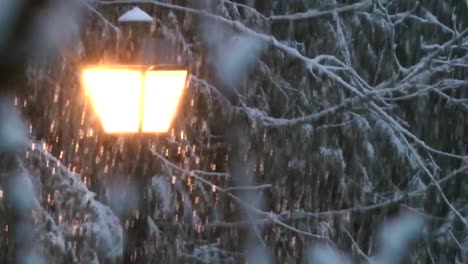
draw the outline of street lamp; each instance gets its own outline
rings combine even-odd
[[[86,96],[90,99],[92,105],[106,133],[115,134],[142,133],[163,133],[168,131],[174,118],[187,81],[188,73],[187,67],[177,62],[180,58],[174,50],[174,45],[163,39],[145,38],[145,34],[141,32],[131,32],[136,28],[149,25],[153,18],[137,7],[135,7],[119,18],[119,22],[125,26],[123,34],[130,40],[126,44],[130,43],[133,49],[137,49],[138,54],[134,52],[130,55],[132,62],[136,60],[137,64],[129,64],[93,65],[85,67],[82,72],[82,78]],[[140,65],[142,61],[151,62],[145,65]]]
[[[92,105],[101,122],[106,133],[154,133],[167,132],[173,120],[186,83],[188,72],[184,67],[174,66],[144,66],[122,65],[108,65],[104,66],[91,66],[83,69],[83,80],[86,94],[91,100]]]
[[[152,29],[153,18],[139,8],[135,7],[119,18],[121,29],[118,40],[116,54],[118,58],[118,63],[86,66],[82,71],[82,83],[84,87],[85,93],[102,125],[105,134],[118,134],[129,140],[126,153],[128,163],[132,165],[128,173],[134,177],[137,190],[138,208],[127,208],[136,210],[136,214],[120,216],[124,222],[130,221],[126,234],[126,238],[123,263],[139,263],[143,261],[141,254],[135,252],[145,251],[144,242],[142,236],[147,234],[147,219],[149,215],[146,192],[151,173],[151,153],[144,146],[142,134],[164,133],[169,130],[177,112],[184,91],[187,85],[188,67],[181,62],[181,57],[178,53],[173,42],[165,39],[146,37]],[[138,135],[135,137],[124,137],[127,135]]]

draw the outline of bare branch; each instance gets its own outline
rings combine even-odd
[[[290,21],[295,22],[304,21],[321,17],[326,16],[330,16],[336,13],[347,13],[351,12],[364,11],[372,6],[372,0],[367,0],[346,6],[331,8],[333,9],[321,10],[311,9],[303,13],[298,13],[287,15],[276,15],[269,18],[271,22],[275,23],[280,22],[288,22]]]

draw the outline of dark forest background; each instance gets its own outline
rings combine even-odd
[[[12,88],[7,101],[21,113],[24,127],[4,118],[0,135],[27,135],[27,147],[3,159],[0,199],[0,258],[2,263],[398,263],[468,263],[467,203],[468,99],[468,2],[459,0],[368,0],[360,1],[336,0],[154,1],[97,1],[75,0],[71,6],[62,1],[51,12],[59,14],[45,24],[44,34],[32,48],[40,48],[39,41],[53,39],[52,45],[24,65],[4,86]],[[84,64],[117,61],[121,55],[122,27],[117,21],[118,17],[136,5],[155,18],[152,25],[135,25],[132,37],[151,36],[173,40],[190,63],[190,81],[173,127],[168,134],[141,139],[105,135],[83,92],[79,74]],[[140,194],[145,196],[144,211],[136,210]],[[126,242],[130,235],[135,242],[130,249]],[[145,187],[138,189],[139,179],[144,179]],[[7,111],[4,117],[15,117]]]

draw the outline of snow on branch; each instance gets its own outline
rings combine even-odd
[[[208,186],[216,191],[224,194],[232,199],[237,203],[246,209],[251,212],[256,216],[267,219],[272,222],[286,229],[296,233],[301,234],[308,237],[313,237],[313,238],[329,240],[328,237],[301,230],[291,225],[287,224],[280,219],[278,215],[271,213],[262,211],[258,209],[254,206],[247,203],[232,193],[231,193],[229,189],[225,189],[213,183],[199,175],[182,168],[166,159],[163,155],[155,151],[152,151],[153,155],[157,158],[163,162],[169,173],[173,169],[183,173],[193,178],[203,184]],[[269,188],[269,185],[265,185],[261,186],[253,186],[252,188],[254,189]],[[253,223],[256,221],[252,219]]]
[[[344,100],[341,104],[327,108],[321,111],[308,115],[299,118],[291,119],[280,118],[264,117],[263,118],[264,125],[267,127],[289,127],[311,123],[327,116],[349,108],[354,104],[365,101],[367,99],[364,97],[356,97],[350,98]]]
[[[343,13],[352,12],[363,11],[371,7],[374,1],[371,0],[365,0],[360,2],[344,6],[339,6],[331,8],[324,10],[311,9],[305,12],[301,13],[297,13],[285,15],[275,15],[268,18],[272,22],[295,22],[308,20],[317,18],[325,16],[330,16],[336,13]]]
[[[95,194],[89,190],[78,174],[72,172],[57,159],[45,149],[45,143],[41,142],[33,142],[30,151],[31,164],[38,163],[36,166],[30,166],[30,170],[35,173],[34,177],[37,177],[41,183],[42,197],[47,197],[42,203],[54,208],[54,217],[57,222],[58,228],[63,235],[65,239],[66,250],[70,250],[75,258],[90,261],[104,260],[115,261],[119,259],[122,254],[123,238],[123,231],[119,220],[109,207],[94,199]],[[73,246],[76,241],[82,241],[83,247],[77,248]]]
[[[37,193],[37,186],[35,186],[35,180],[28,170],[20,163],[19,167],[14,171],[9,172],[6,189],[9,195],[10,206],[14,208],[15,212],[23,216],[15,220],[18,230],[15,234],[18,241],[18,245],[32,245],[33,248],[24,248],[18,253],[24,257],[38,260],[51,255],[62,258],[66,255],[67,250],[65,240],[66,236],[61,226],[57,224],[57,219],[50,214],[45,207],[40,202],[40,193]],[[36,233],[36,237],[31,237],[29,233]],[[0,198],[3,199],[3,189]],[[1,212],[5,208],[1,206]],[[6,232],[10,227],[6,226]],[[29,220],[27,216],[32,216]],[[28,240],[33,239],[33,241]]]

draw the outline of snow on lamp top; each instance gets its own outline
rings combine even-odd
[[[118,18],[118,22],[120,23],[125,22],[151,22],[153,21],[153,17],[152,17],[148,14],[139,8],[138,7],[134,7],[134,8],[128,11]]]

